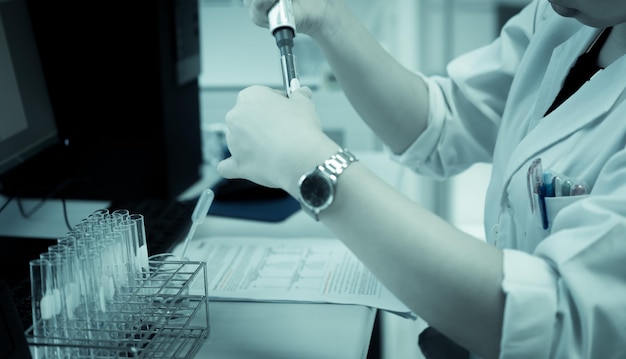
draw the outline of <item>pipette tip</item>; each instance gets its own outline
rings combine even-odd
[[[190,241],[195,233],[198,224],[202,223],[208,214],[210,208],[212,204],[215,197],[214,192],[210,189],[205,189],[199,197],[191,217],[192,223],[191,227],[186,237],[184,244],[183,249],[180,256],[183,259],[187,259],[185,255]]]

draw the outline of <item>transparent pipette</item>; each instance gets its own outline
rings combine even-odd
[[[201,194],[197,202],[191,217],[192,221],[192,224],[190,229],[185,240],[184,245],[180,258],[185,259],[185,254],[189,243],[191,239],[195,233],[197,226],[204,221],[215,197],[214,192],[210,189],[205,189]]]

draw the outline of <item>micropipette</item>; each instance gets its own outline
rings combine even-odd
[[[269,30],[275,38],[276,43],[280,51],[283,82],[286,96],[290,97],[291,93],[300,87],[296,66],[295,55],[293,54],[294,40],[296,33],[295,19],[293,13],[293,9],[292,0],[280,0],[268,11]]]
[[[183,249],[180,258],[185,259],[185,254],[189,243],[191,239],[195,233],[197,226],[204,221],[215,197],[214,192],[210,189],[205,189],[201,194],[197,202],[191,217],[192,221],[192,224],[190,229],[185,240]]]

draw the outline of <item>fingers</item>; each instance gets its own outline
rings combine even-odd
[[[284,133],[293,134],[304,128],[312,128],[310,116],[302,116],[302,121],[294,121],[292,117],[307,113],[314,112],[311,102],[312,92],[309,87],[301,87],[293,92],[291,98],[286,98],[282,92],[263,86],[251,86],[239,92],[235,106],[227,113],[225,118],[226,130],[225,137],[231,156],[218,164],[217,169],[219,175],[225,178],[243,178],[265,182],[272,184],[265,166],[261,163],[267,158],[274,158],[275,154],[272,150],[277,151],[284,143],[288,147],[291,137],[285,138]],[[276,138],[281,138],[280,143],[276,143]]]
[[[248,9],[250,17],[255,24],[259,26],[265,27],[269,26],[268,18],[267,14],[269,10],[277,0],[244,0],[244,5]]]
[[[299,85],[294,89],[290,89],[291,93],[289,97],[293,99],[294,95],[298,96],[298,92],[300,97],[306,97],[307,99],[311,99],[312,97],[312,90],[308,87],[300,87]],[[276,89],[272,91],[276,92],[275,93],[284,97],[285,95],[285,91],[283,90]]]

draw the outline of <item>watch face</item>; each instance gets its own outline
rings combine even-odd
[[[322,208],[330,202],[333,194],[331,184],[328,179],[327,179],[321,175],[315,174],[317,175],[310,175],[305,177],[300,186],[300,192],[304,201],[313,208]]]

